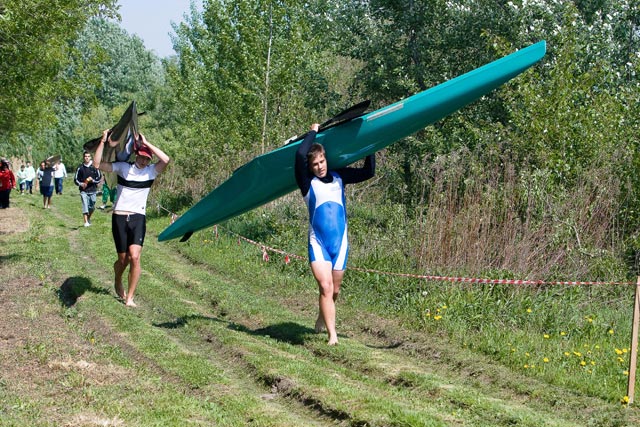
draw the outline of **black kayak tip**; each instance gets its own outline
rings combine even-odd
[[[185,242],[192,236],[193,232],[194,231],[190,231],[186,233],[185,233],[183,237],[181,238],[180,242]]]

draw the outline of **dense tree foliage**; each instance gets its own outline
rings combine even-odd
[[[113,16],[116,0],[1,0],[0,5],[0,85],[2,89],[0,96],[0,149],[8,153],[11,146],[29,138],[33,132],[52,127],[56,125],[54,101],[75,96],[77,81],[63,78],[62,73],[69,62],[70,44],[92,16]]]
[[[312,113],[335,106],[340,97],[325,73],[333,57],[327,57],[320,44],[321,39],[313,33],[304,2],[288,1],[243,0],[208,2],[202,14],[193,9],[190,21],[176,28],[175,47],[179,57],[167,64],[167,79],[174,111],[175,125],[182,137],[190,141],[181,154],[189,161],[188,174],[206,174],[221,168],[228,173],[230,169],[241,165],[240,160],[230,164],[227,159],[235,153],[258,154],[271,147],[279,145],[292,133],[305,131],[310,122]],[[224,155],[226,159],[219,163],[215,159]]]

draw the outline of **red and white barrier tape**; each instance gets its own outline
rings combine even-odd
[[[584,281],[549,281],[537,280],[515,279],[496,279],[457,277],[430,275],[424,275],[405,273],[398,273],[358,267],[349,267],[350,270],[369,273],[391,276],[411,278],[435,281],[442,281],[462,283],[493,284],[534,285],[565,285],[572,286],[595,285],[635,285],[635,282],[606,282]],[[268,263],[269,259],[268,251],[285,255],[285,263],[289,264],[291,257],[300,260],[307,260],[307,258],[294,254],[290,254],[286,252],[263,244],[245,237],[233,232],[229,231],[228,232],[238,237],[238,244],[242,240],[254,245],[260,247],[263,253],[263,260]]]
[[[249,243],[260,247],[263,253],[263,260],[268,263],[269,259],[268,251],[284,255],[284,260],[285,264],[289,264],[292,257],[293,258],[301,260],[307,260],[303,257],[295,254],[290,254],[284,251],[271,247],[267,246],[263,244],[240,235],[231,231],[227,230],[228,233],[235,235],[238,239],[238,245],[242,239],[243,240]]]
[[[496,279],[457,277],[430,275],[424,275],[405,273],[398,273],[358,267],[349,267],[350,270],[381,275],[420,279],[434,281],[442,281],[458,283],[497,284],[526,285],[560,285],[575,286],[598,285],[636,285],[636,282],[607,282],[585,281],[552,281],[517,279]],[[274,248],[240,235],[229,230],[225,230],[230,234],[235,235],[238,239],[238,244],[243,240],[251,244],[261,248],[263,261],[267,262],[271,261],[268,252],[278,253],[284,255],[284,263],[289,265],[291,258],[306,261],[307,258],[295,254],[291,254],[279,249]],[[179,216],[158,205],[158,209],[163,209],[171,215],[171,223],[173,223]],[[218,236],[218,225],[214,226],[214,232],[216,239]]]

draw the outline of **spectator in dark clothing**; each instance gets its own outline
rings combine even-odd
[[[54,173],[55,171],[49,161],[43,161],[37,173],[40,187],[40,192],[43,196],[43,206],[45,209],[49,209],[51,205],[51,199],[53,194],[54,188]]]
[[[98,168],[94,167],[92,157],[89,152],[84,152],[83,157],[83,163],[76,170],[74,181],[79,188],[82,204],[82,211],[84,222],[84,226],[87,227],[91,225],[90,219],[95,209],[97,186],[102,179],[102,174]]]

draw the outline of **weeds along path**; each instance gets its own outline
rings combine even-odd
[[[30,221],[30,229],[2,235],[2,275],[8,277],[12,289],[2,286],[3,308],[21,332],[11,335],[9,326],[0,329],[3,361],[0,369],[19,364],[21,374],[3,375],[0,391],[3,403],[0,407],[0,425],[237,425],[284,426],[339,425],[383,426],[396,425],[542,426],[625,425],[631,419],[616,406],[523,377],[442,339],[406,330],[394,319],[382,319],[345,304],[339,308],[341,345],[327,348],[324,337],[312,331],[316,307],[316,292],[310,275],[266,265],[231,240],[222,238],[213,244],[195,235],[188,244],[158,244],[155,236],[166,226],[166,219],[150,220],[143,256],[143,272],[137,292],[138,309],[129,309],[116,299],[112,286],[112,265],[115,258],[110,232],[110,214],[96,211],[92,227],[82,227],[78,196],[64,196],[55,198],[53,209],[44,210],[28,196],[16,201],[13,215]],[[30,391],[24,371],[39,374],[45,394]]]

